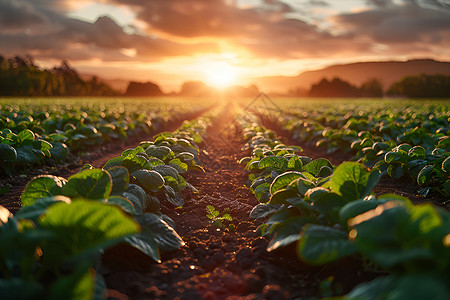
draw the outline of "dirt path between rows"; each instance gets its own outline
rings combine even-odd
[[[287,248],[281,252],[267,253],[267,241],[255,232],[261,221],[249,220],[249,213],[257,201],[247,186],[247,175],[237,161],[248,154],[241,150],[244,143],[240,138],[240,132],[229,124],[233,123],[233,108],[230,104],[208,130],[201,148],[200,158],[206,172],[187,173],[186,179],[198,189],[200,193],[185,192],[184,197],[186,203],[180,210],[171,206],[163,207],[163,212],[172,218],[176,224],[176,230],[187,244],[180,249],[165,255],[161,264],[157,264],[130,247],[122,246],[107,252],[103,260],[109,272],[105,277],[108,288],[109,299],[296,299],[301,299],[318,296],[320,282],[333,274],[338,274],[337,284],[345,291],[362,281],[366,275],[361,272],[359,262],[349,259],[330,266],[317,268],[304,265],[295,257],[293,248]],[[206,214],[206,205],[213,205],[221,214],[227,210],[232,217],[235,231],[222,230],[212,225]]]

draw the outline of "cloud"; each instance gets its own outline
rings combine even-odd
[[[402,5],[381,5],[376,9],[356,13],[340,15],[334,18],[334,21],[348,32],[356,36],[366,36],[372,39],[376,42],[388,44],[394,46],[401,43],[410,43],[412,48],[414,43],[440,43],[449,46],[450,26],[450,15],[447,11],[434,9],[424,8],[411,1]],[[380,1],[371,1],[375,3]]]
[[[285,13],[292,12],[292,8],[288,5],[282,2],[275,0],[264,0],[257,6],[243,7],[229,1],[221,0],[162,0],[146,1],[124,0],[111,0],[112,2],[123,5],[130,5],[134,7],[137,12],[137,17],[142,21],[147,24],[150,32],[158,32],[180,37],[190,38],[201,37],[235,37],[241,35],[251,29],[262,24],[266,25],[282,18]]]
[[[330,26],[318,27],[312,21],[313,17],[305,15],[314,12],[314,6],[330,12],[329,1],[319,0],[290,1],[268,0],[250,1],[212,0],[104,0],[100,2],[111,5],[125,6],[134,12],[138,21],[129,26],[139,26],[140,30],[130,31],[107,16],[101,17],[93,23],[72,18],[66,15],[78,1],[70,0],[0,0],[0,42],[2,55],[31,54],[37,58],[51,58],[75,60],[97,59],[103,61],[157,61],[169,57],[196,55],[208,53],[219,53],[225,48],[246,54],[248,58],[280,60],[303,58],[325,58],[341,56],[400,55],[417,53],[431,56],[439,52],[442,57],[450,47],[450,12],[444,0],[404,0],[401,5],[392,0],[365,0],[369,6],[365,10],[337,15],[326,20]]]
[[[47,20],[46,16],[39,12],[35,10],[33,6],[29,3],[21,1],[10,1],[2,0],[0,3],[0,26],[3,31],[12,31],[14,32],[23,28],[27,28],[33,26],[38,26],[44,24]]]
[[[67,17],[64,13],[40,6],[31,1],[11,0],[1,0],[0,5],[0,23],[2,27],[0,34],[1,54],[9,56],[17,54],[31,54],[38,58],[51,58],[77,60],[99,59],[108,61],[115,60],[131,60],[122,49],[136,49],[135,59],[156,60],[166,57],[182,55],[208,50],[217,52],[217,46],[207,43],[195,43],[191,45],[185,45],[165,39],[135,34],[129,34],[120,26],[107,16],[100,17],[96,22],[91,23]],[[51,6],[52,0],[44,1]]]
[[[284,2],[273,0],[262,1],[262,5],[248,6],[240,6],[224,0],[160,0],[150,1],[120,0],[110,0],[117,4],[133,6],[139,19],[147,25],[147,32],[167,37],[176,41],[182,41],[188,39],[194,39],[213,38],[219,44],[227,43],[251,53],[255,56],[261,56],[265,58],[284,59],[307,57],[319,57],[337,53],[344,51],[348,52],[352,48],[359,51],[361,48],[370,49],[357,41],[351,42],[346,35],[338,37],[322,31],[314,25],[302,20],[290,18],[288,14],[295,13],[294,8]],[[308,1],[307,5],[328,6],[325,1]]]

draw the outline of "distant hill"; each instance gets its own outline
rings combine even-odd
[[[408,75],[414,75],[422,73],[429,74],[439,74],[450,75],[450,62],[441,62],[430,59],[414,59],[416,60],[400,61],[372,62],[363,62],[330,66],[320,70],[308,71],[302,73],[297,76],[288,77],[280,76],[261,77],[255,78],[252,82],[254,83],[265,92],[275,92],[282,93],[292,89],[308,89],[323,78],[331,79],[337,77],[358,86],[369,79],[376,78],[382,83],[384,89],[389,88],[391,84]]]

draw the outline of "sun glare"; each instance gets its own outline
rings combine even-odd
[[[217,62],[212,62],[204,66],[204,71],[203,69],[205,79],[205,83],[210,86],[220,89],[224,89],[229,87],[237,83],[237,69],[228,63],[223,61],[219,61]]]

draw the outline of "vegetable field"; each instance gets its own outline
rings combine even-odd
[[[0,299],[349,299],[450,299],[450,101],[354,100],[324,100],[282,99],[276,101],[261,93],[256,98],[247,100],[162,98],[152,99],[103,98],[79,99],[2,99],[0,106]]]

